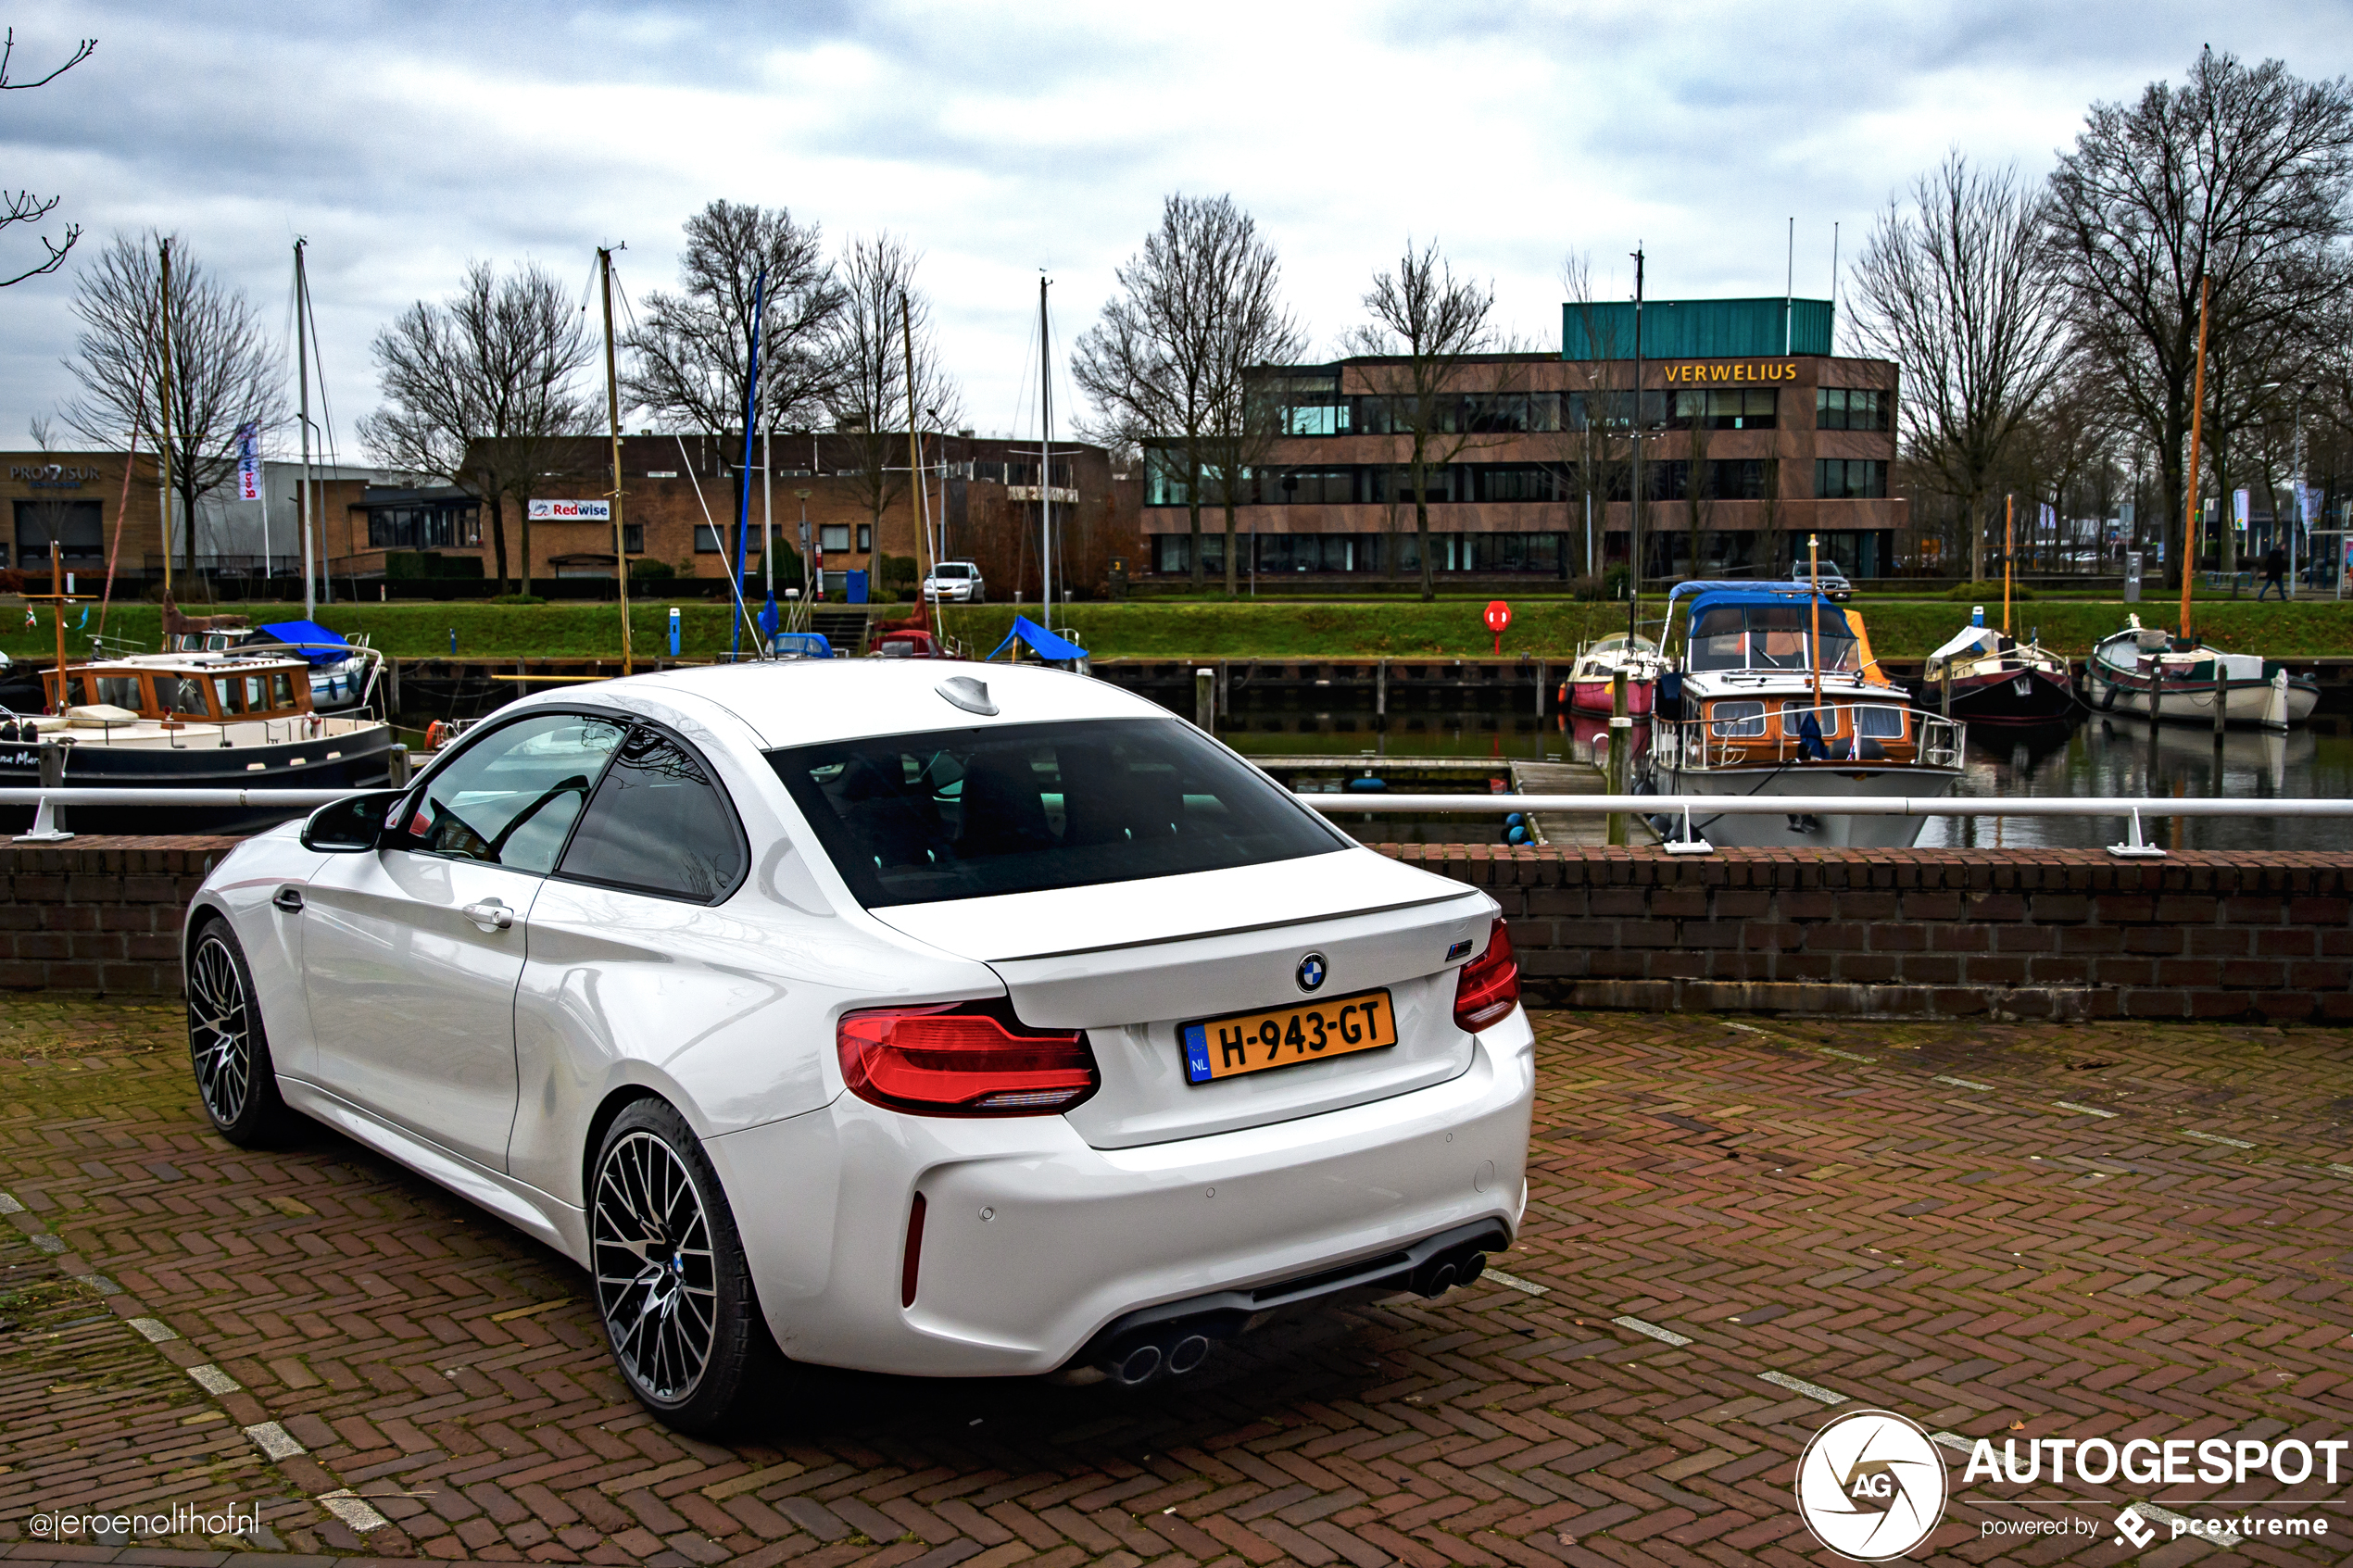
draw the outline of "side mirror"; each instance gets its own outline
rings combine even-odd
[[[384,821],[387,811],[408,793],[404,790],[382,790],[358,795],[320,807],[307,819],[299,837],[303,847],[317,852],[360,852],[377,848],[385,835]]]

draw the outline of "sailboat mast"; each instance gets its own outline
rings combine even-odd
[[[2191,617],[2192,593],[2198,546],[2198,521],[2201,502],[2199,469],[2203,403],[2203,387],[2208,335],[2208,278],[2201,276],[2198,338],[2194,383],[2193,416],[2189,450],[2187,494],[2188,497],[2181,570],[2181,637],[2186,642],[2192,635]]]
[[[933,612],[925,601],[922,585],[926,576],[924,560],[927,542],[923,503],[925,494],[918,433],[918,399],[912,350],[912,316],[909,296],[903,288],[900,296],[908,423],[911,520],[915,531],[915,565],[919,617],[927,628],[933,628]]]
[[[1632,431],[1629,496],[1629,639],[1638,634],[1638,610],[1642,565],[1642,529],[1643,493],[1642,461],[1642,314],[1645,257],[1638,241],[1634,298],[1632,379]]]
[[[172,349],[171,337],[170,240],[165,238],[160,246],[159,309],[162,352],[159,383],[161,481],[163,591],[168,599],[171,593],[171,449]],[[55,536],[49,541],[53,562],[61,557],[61,549]]]
[[[1042,604],[1041,623],[1051,631],[1052,624],[1052,563],[1051,514],[1051,351],[1048,339],[1047,279],[1041,274],[1039,305],[1041,359],[1041,463],[1040,467]]]
[[[611,296],[611,249],[600,246],[598,252],[600,274],[612,484],[610,494],[610,520],[616,554],[616,572],[621,620],[621,646],[624,677],[634,672],[633,646],[621,468],[621,446]]]
[[[311,508],[310,426],[308,412],[306,312],[305,240],[295,242],[296,337],[297,345],[299,420],[301,444],[299,505],[305,621],[315,620],[316,608]]]

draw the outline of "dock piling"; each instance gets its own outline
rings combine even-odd
[[[1214,734],[1216,727],[1216,671],[1209,668],[1197,668],[1195,671],[1195,703],[1197,725],[1206,733]]]

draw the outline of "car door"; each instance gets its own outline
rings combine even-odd
[[[400,804],[401,819],[376,851],[332,857],[305,888],[304,981],[321,1085],[344,1099],[469,1160],[502,1171],[515,1109],[514,997],[525,958],[526,922],[535,896],[627,726],[618,720],[577,713],[536,713],[478,735]]]
[[[728,1064],[715,1075],[728,1085],[704,1110],[736,1115],[738,1098],[769,1109],[822,1102],[817,1070],[804,1053],[779,1048],[789,1031],[775,1016],[790,1005],[793,954],[766,942],[759,913],[732,914],[721,909],[749,872],[749,844],[736,810],[710,761],[679,737],[644,723],[632,731],[613,759],[529,919],[529,953],[515,1010],[520,1094],[509,1170],[515,1176],[572,1201],[579,1199],[580,1133],[623,1058],[642,1053],[667,1073],[686,1073],[688,1056]]]

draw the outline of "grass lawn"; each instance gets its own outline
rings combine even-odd
[[[1483,657],[1493,649],[1479,597],[1416,601],[1167,601],[1066,605],[1055,620],[1075,629],[1099,659]],[[475,658],[618,656],[618,615],[611,605],[496,606],[469,603],[356,603],[321,607],[320,620],[340,632],[371,633],[377,648],[404,659],[448,655]],[[2353,602],[2307,598],[2288,605],[2200,598],[2195,614],[2197,630],[2225,648],[2286,658],[2353,653]],[[1553,598],[1522,598],[1503,643],[1505,656],[1568,657],[1582,643],[1625,627],[1625,606]],[[1881,656],[1917,659],[1943,643],[1968,620],[1966,603],[1863,596],[1854,602]],[[2127,607],[2116,602],[2038,598],[2013,606],[2013,630],[2021,639],[2038,627],[2045,646],[2080,657],[2101,636],[2123,626]],[[682,653],[690,659],[725,653],[732,607],[692,600],[682,604]],[[982,655],[1002,640],[1016,606],[945,607],[948,631]],[[0,612],[0,650],[19,659],[44,659],[55,645],[47,609],[38,608],[39,628],[27,628],[22,608]],[[633,606],[636,651],[648,658],[667,654],[667,603],[660,599]],[[157,646],[160,611],[145,604],[112,608],[107,633]],[[2147,625],[2174,625],[2174,605],[2154,598],[2135,607]],[[89,646],[79,607],[69,611],[69,653],[82,656]],[[256,622],[299,617],[296,605],[245,607]],[[1989,619],[1999,624],[1999,599],[1988,604]],[[1645,599],[1644,615],[1657,615],[1657,602]],[[99,622],[92,606],[87,630]]]

